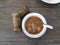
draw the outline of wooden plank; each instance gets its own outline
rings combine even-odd
[[[36,7],[47,8],[59,8],[60,4],[52,5],[47,4],[43,2],[40,0],[24,0],[26,1],[22,0],[7,0],[3,1],[4,0],[0,1],[0,7],[22,7],[23,5],[27,5],[29,7],[33,7],[38,8]]]
[[[60,44],[54,44],[44,43],[36,42],[38,43],[34,42],[33,43],[31,42],[26,43],[28,42],[0,42],[1,45],[34,45],[32,44],[37,45],[37,44],[40,45],[60,45]]]

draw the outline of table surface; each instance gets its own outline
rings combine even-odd
[[[0,45],[60,45],[60,4],[53,5],[47,4],[39,0],[0,0]],[[12,18],[12,13],[17,12],[20,8],[24,6],[24,5],[28,6],[31,12],[37,12],[43,15],[43,17],[44,15],[47,20],[47,23],[53,26],[55,28],[53,30],[47,29],[47,33],[46,31],[45,35],[38,39],[33,39],[29,38],[26,36],[25,35],[22,31],[20,32],[15,33],[17,32],[13,32]]]

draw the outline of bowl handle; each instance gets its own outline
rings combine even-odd
[[[44,24],[42,25],[48,28],[53,29],[53,26],[46,24]]]

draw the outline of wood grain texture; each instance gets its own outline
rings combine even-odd
[[[60,4],[53,5],[47,4],[39,0],[0,0],[0,45],[60,45]],[[26,36],[23,32],[17,33],[13,32],[12,29],[13,31],[12,20],[12,13],[17,12],[20,8],[24,6],[24,5],[28,6],[31,12],[36,12],[40,13],[47,19],[47,23],[53,26],[55,28],[53,30],[47,29],[47,31],[45,35],[38,39],[32,39]]]

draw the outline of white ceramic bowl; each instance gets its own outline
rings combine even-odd
[[[25,35],[26,35],[31,38],[38,38],[44,35],[47,29],[47,26],[43,26],[43,27],[42,31],[38,34],[34,35],[36,34],[31,34],[26,31],[25,27],[25,23],[29,17],[34,16],[36,16],[40,18],[40,19],[44,22],[42,23],[47,25],[46,19],[40,14],[38,13],[30,13],[28,14],[23,18],[22,23],[22,29]],[[48,25],[48,27],[49,27],[49,26]]]
[[[51,4],[55,4],[60,3],[60,0],[41,0],[41,1]]]

